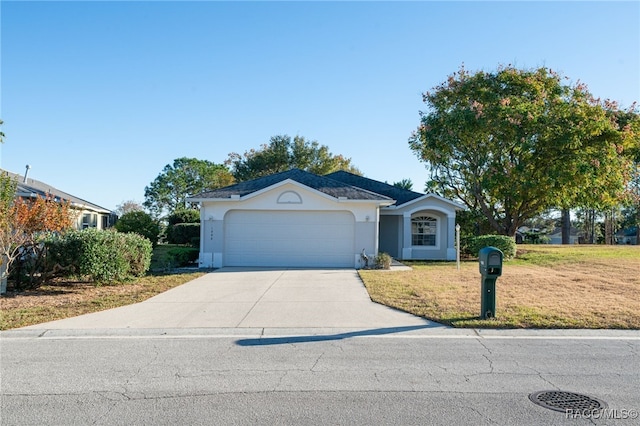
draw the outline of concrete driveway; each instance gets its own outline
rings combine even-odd
[[[28,327],[28,329],[138,329],[189,328],[358,328],[368,329],[408,327],[422,328],[439,325],[417,317],[372,302],[356,271],[351,269],[316,269],[312,270],[288,269],[223,268],[137,304]]]

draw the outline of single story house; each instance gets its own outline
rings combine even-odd
[[[639,227],[635,226],[624,229],[618,231],[615,236],[615,240],[617,244],[634,245],[639,245],[638,232],[638,228]]]
[[[397,259],[455,260],[455,212],[465,207],[454,202],[433,194],[421,194],[342,171],[320,176],[297,169],[287,171],[194,195],[187,200],[200,204],[201,232],[199,265],[204,268],[230,266],[283,267],[365,267],[362,252],[370,256],[384,251]]]
[[[34,200],[38,197],[45,198],[50,195],[56,201],[68,201],[72,209],[77,213],[74,227],[79,230],[87,228],[92,228],[105,229],[113,225],[115,215],[109,210],[80,198],[59,190],[48,184],[28,177],[26,172],[24,176],[0,169],[0,173],[6,174],[11,178],[16,181],[17,186],[16,191],[16,197],[20,197],[26,200]]]
[[[562,244],[562,227],[556,227],[549,235],[549,244],[554,244],[558,245]],[[569,244],[579,244],[581,238],[580,233],[577,228],[572,226],[570,230],[569,240]]]

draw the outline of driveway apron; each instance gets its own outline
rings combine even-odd
[[[372,302],[356,271],[352,269],[288,269],[222,268],[140,303],[119,308],[26,327],[30,329],[115,329],[206,328],[369,328],[426,326],[435,324],[421,318]]]

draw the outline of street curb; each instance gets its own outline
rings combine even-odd
[[[640,330],[530,329],[460,329],[445,327],[423,327],[394,327],[378,329],[346,328],[178,328],[156,329],[134,328],[114,329],[20,329],[0,331],[0,339],[57,339],[76,338],[80,339],[109,338],[242,338],[259,339],[293,337],[320,337],[336,339],[359,338],[399,338],[420,339],[441,338],[506,339],[565,339],[587,340],[591,339],[630,340],[640,340]]]

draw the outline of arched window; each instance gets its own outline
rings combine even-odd
[[[418,216],[411,219],[412,234],[412,245],[417,246],[436,246],[437,224],[437,219],[429,216]]]

